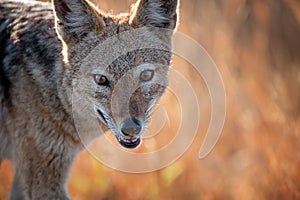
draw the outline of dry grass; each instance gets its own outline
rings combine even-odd
[[[214,0],[210,1],[200,0],[182,0],[179,31],[184,33],[195,39],[206,48],[217,64],[224,80],[227,94],[227,116],[225,126],[221,138],[211,154],[202,161],[197,158],[199,147],[202,141],[209,122],[210,113],[208,93],[203,82],[197,81],[192,68],[188,63],[176,57],[174,63],[174,68],[189,77],[197,91],[197,95],[200,99],[201,114],[202,118],[198,135],[190,149],[186,152],[182,158],[168,168],[152,173],[137,175],[127,174],[115,171],[100,164],[91,157],[87,152],[83,152],[76,161],[70,178],[69,191],[73,199],[300,199],[300,51],[300,3],[296,0],[280,0],[276,1],[266,0],[242,0],[238,1]],[[12,177],[12,167],[7,161],[0,167],[0,199],[6,199]],[[112,8],[117,12],[126,10],[132,1],[111,0],[103,2],[99,0],[99,6],[108,12]]]

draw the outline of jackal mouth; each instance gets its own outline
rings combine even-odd
[[[141,143],[141,138],[139,137],[130,136],[126,136],[122,134],[118,134],[120,135],[116,135],[116,138],[120,145],[125,148],[129,149],[133,149],[138,147]],[[107,119],[105,115],[101,110],[97,109],[97,112],[98,114],[101,118],[103,122],[107,125],[108,125],[108,123]]]
[[[138,147],[141,143],[141,138],[139,137],[133,137],[129,136],[119,135],[120,136],[116,136],[117,140],[121,146],[125,147],[123,148],[133,149]]]

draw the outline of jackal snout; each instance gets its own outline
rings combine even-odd
[[[126,136],[138,136],[140,133],[142,129],[142,122],[134,118],[130,118],[132,119],[127,119],[122,122],[121,125],[121,130],[122,134],[124,134]]]

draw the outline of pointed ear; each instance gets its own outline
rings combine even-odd
[[[52,0],[52,4],[53,4],[56,22],[56,26],[57,32],[60,37],[66,44],[79,41],[86,35],[90,32],[95,31],[95,32],[100,31],[105,28],[105,23],[96,8],[89,2],[85,0]]]
[[[138,0],[138,2],[134,5],[131,17],[130,22],[132,25],[140,27],[145,26],[149,26],[161,28],[175,29],[177,24],[177,19],[178,15],[177,11],[178,3],[179,0]]]

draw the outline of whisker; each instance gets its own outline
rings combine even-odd
[[[161,104],[155,104],[150,108],[152,109],[149,109],[149,111],[147,113],[149,116],[153,114],[153,113],[159,109],[159,105]],[[154,106],[156,105],[156,107]],[[153,108],[154,108],[154,109],[153,110]]]

